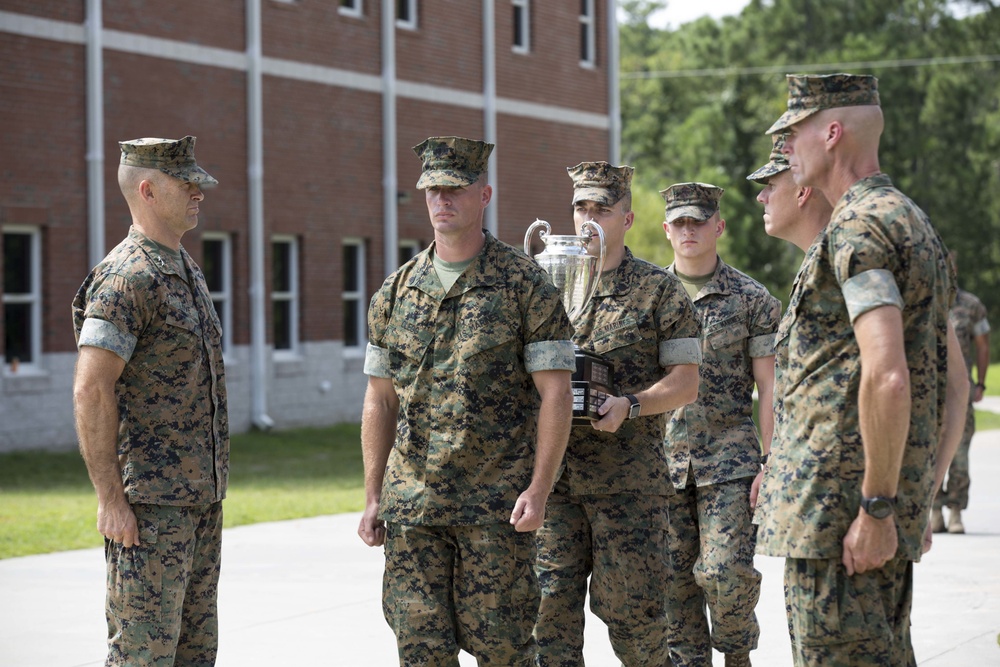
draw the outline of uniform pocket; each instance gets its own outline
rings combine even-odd
[[[160,617],[163,571],[162,556],[159,552],[157,523],[137,517],[139,522],[140,544],[126,549],[120,543],[106,542],[106,555],[108,562],[108,608],[118,618],[139,622],[157,621]]]
[[[745,322],[742,321],[726,322],[723,326],[716,328],[706,333],[706,339],[713,350],[720,351],[745,340],[749,337],[749,331]]]

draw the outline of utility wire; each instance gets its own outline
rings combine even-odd
[[[641,72],[621,72],[619,76],[623,79],[651,79],[760,74],[827,71],[834,72],[853,70],[861,68],[890,68],[935,66],[977,63],[1000,62],[1000,54],[992,55],[960,56],[874,61],[861,61],[838,63],[806,64],[748,67],[712,68]]]

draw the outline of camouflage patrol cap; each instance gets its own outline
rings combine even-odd
[[[799,75],[786,75],[789,89],[787,111],[766,131],[768,135],[789,127],[822,110],[837,107],[879,105],[879,96],[877,90],[877,78],[871,75],[858,75],[843,73],[815,76]]]
[[[788,137],[788,132],[779,132],[772,135],[773,144],[768,163],[762,166],[745,178],[761,184],[766,184],[770,178],[781,172],[788,170],[790,167],[786,157],[782,151]]]
[[[706,221],[719,211],[719,202],[724,190],[714,185],[695,182],[689,182],[672,185],[660,192],[666,204],[665,209],[666,222],[670,223],[680,218],[690,218],[700,221]]]
[[[487,171],[488,161],[495,144],[458,137],[430,137],[413,148],[414,153],[422,159],[422,173],[416,184],[418,190],[436,186],[459,187],[470,185],[478,180],[481,175]]]
[[[630,166],[614,166],[606,162],[584,162],[572,167],[568,167],[567,171],[573,182],[574,190],[572,203],[575,204],[580,201],[592,201],[604,205],[614,205],[630,192],[630,186],[634,168]]]
[[[144,138],[118,142],[122,152],[120,164],[130,166],[155,169],[181,180],[202,186],[217,185],[218,181],[197,165],[194,155],[196,137],[189,135],[177,140],[158,138]]]

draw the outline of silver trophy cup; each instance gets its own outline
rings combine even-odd
[[[531,257],[531,240],[535,230],[541,228],[539,236],[546,246],[534,258],[547,273],[561,295],[563,304],[571,322],[576,320],[586,307],[596,291],[606,257],[606,244],[602,228],[594,221],[588,220],[580,227],[585,236],[552,235],[549,223],[538,219],[528,227],[524,242],[525,253]],[[614,363],[576,347],[576,370],[572,377],[574,401],[573,425],[587,424],[601,416],[596,411],[609,395],[614,395]],[[588,246],[595,235],[599,241],[599,257],[588,253]]]

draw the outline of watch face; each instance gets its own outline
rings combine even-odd
[[[866,510],[869,515],[880,520],[887,517],[893,512],[893,507],[891,503],[885,499],[881,498],[875,498],[868,501]]]

